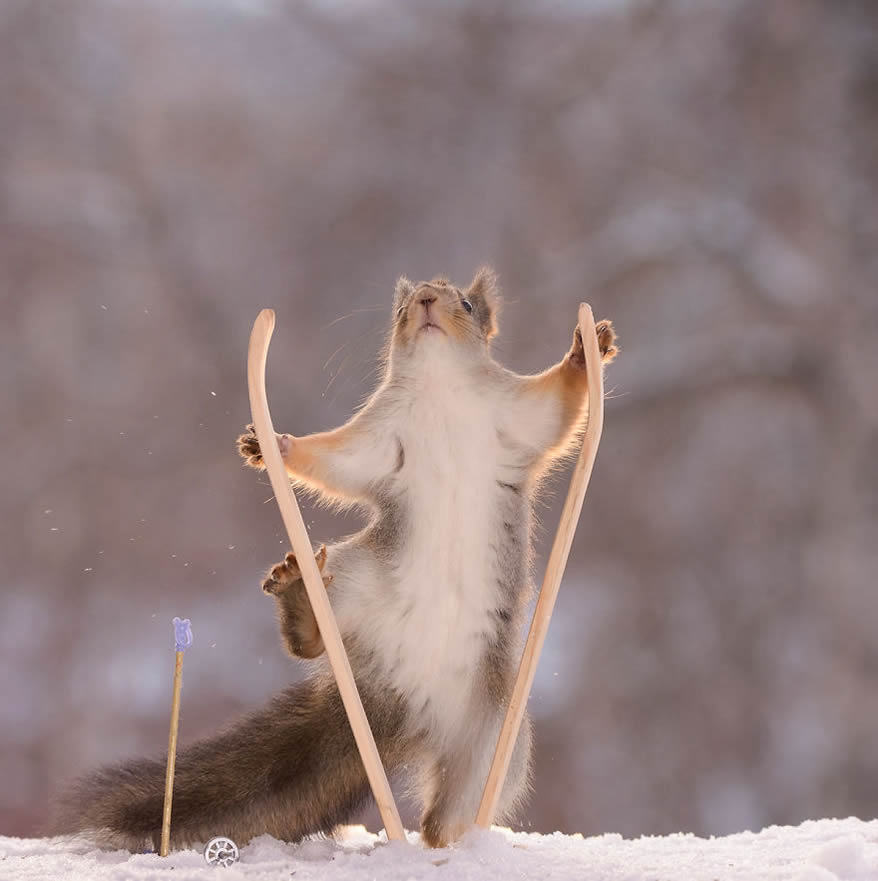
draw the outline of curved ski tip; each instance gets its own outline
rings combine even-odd
[[[251,332],[250,339],[251,347],[255,344],[261,347],[267,347],[268,343],[272,336],[275,325],[275,313],[273,309],[265,308],[260,311],[255,320]]]
[[[269,329],[273,329],[275,322],[275,311],[270,308],[263,308],[260,312],[257,318],[258,323],[259,322],[265,323]]]
[[[594,319],[592,310],[589,304],[582,302],[579,306],[579,311],[578,315],[580,327],[583,328],[589,323],[594,324]]]

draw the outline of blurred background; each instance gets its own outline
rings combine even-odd
[[[532,699],[537,738],[535,790],[520,827],[537,831],[712,834],[850,813],[872,819],[878,809],[878,344],[878,6],[865,0],[654,0],[650,2],[282,2],[278,0],[0,0],[0,352],[3,460],[0,500],[0,834],[37,835],[61,781],[102,762],[165,750],[173,663],[171,617],[191,616],[196,637],[184,669],[181,740],[204,736],[302,674],[283,653],[260,576],[287,548],[267,479],[241,467],[233,441],[249,418],[244,359],[251,322],[264,305],[278,310],[268,387],[278,429],[303,434],[341,424],[373,386],[396,276],[446,274],[462,285],[484,261],[497,267],[506,300],[496,357],[522,373],[545,368],[567,351],[580,299],[615,321],[624,351],[609,371],[605,435]],[[539,578],[570,475],[565,470],[540,509]],[[315,542],[346,533],[362,521],[306,510]]]

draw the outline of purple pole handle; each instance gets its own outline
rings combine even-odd
[[[173,620],[175,635],[176,652],[182,652],[192,645],[193,637],[190,619],[181,619],[177,616]]]

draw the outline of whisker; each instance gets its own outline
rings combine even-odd
[[[380,305],[374,305],[354,309],[347,313],[333,320],[321,328],[323,330],[327,330],[336,324],[352,317],[358,314],[379,311],[383,311],[387,307]]]
[[[491,348],[492,352],[496,352],[504,356],[508,355],[508,351],[504,344],[493,341],[491,343]]]
[[[324,364],[322,369],[325,371],[336,356],[353,341],[349,340],[340,345],[336,350],[332,353]]]
[[[352,356],[353,352],[349,352],[345,357],[336,371],[332,375],[327,385],[321,395],[324,397]]]
[[[349,376],[344,383],[337,386],[335,394],[329,403],[333,407],[340,395],[351,387],[354,381],[354,377],[361,378],[355,373]],[[378,368],[374,368],[362,378],[363,383],[368,382],[375,376],[379,374]],[[373,393],[373,389],[363,392],[360,402],[358,406],[366,403]]]
[[[630,391],[626,391],[615,394],[611,392],[605,393],[604,399],[607,400],[628,396],[632,393]]]
[[[350,373],[344,382],[340,383],[336,386],[336,391],[329,404],[334,405],[340,395],[353,385],[357,381],[368,383],[383,367],[383,363],[380,359],[380,353],[374,353],[367,356],[363,349],[354,363],[359,366],[364,367],[369,359],[375,358],[372,368],[363,376],[361,371],[356,370]],[[383,326],[374,326],[361,339],[369,339],[376,334],[383,332]],[[336,377],[340,374],[350,359],[355,353],[351,352],[349,356],[339,368]],[[371,394],[371,390],[365,394],[367,399]],[[328,385],[326,391],[330,390]]]

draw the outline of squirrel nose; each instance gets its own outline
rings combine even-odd
[[[425,293],[419,297],[418,302],[426,308],[437,301],[436,295],[431,293]]]

